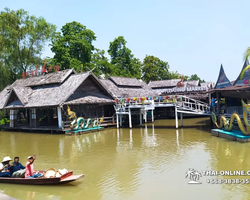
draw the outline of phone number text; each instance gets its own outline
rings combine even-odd
[[[207,179],[207,181],[206,182],[210,184],[250,184],[250,179]]]

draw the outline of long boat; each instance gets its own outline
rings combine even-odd
[[[0,183],[21,184],[32,185],[49,185],[62,184],[72,182],[84,177],[84,175],[83,174],[77,175],[73,175],[73,171],[71,171],[65,174],[60,177],[42,178],[44,177],[38,178],[16,178],[0,177]]]

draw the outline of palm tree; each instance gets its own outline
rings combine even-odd
[[[245,52],[244,55],[244,60],[248,59],[250,56],[250,47],[248,47]]]

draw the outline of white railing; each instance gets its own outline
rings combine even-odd
[[[198,100],[193,99],[188,97],[182,96],[177,96],[176,102],[175,103],[177,107],[185,110],[190,110],[196,112],[210,113],[210,106],[208,104]]]
[[[138,101],[132,100],[132,99],[128,101],[124,99],[121,101],[119,100],[114,106],[116,112],[129,112],[129,108],[140,108],[144,110],[154,110],[155,106],[163,105],[165,104],[169,104],[176,105],[179,109],[202,113],[210,113],[210,108],[208,104],[201,101],[197,100],[184,96],[178,95],[174,95],[176,96],[171,96],[167,99],[160,98],[152,100],[148,100],[144,99],[145,100],[138,100],[141,99],[137,97]]]

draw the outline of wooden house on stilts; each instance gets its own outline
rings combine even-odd
[[[76,113],[77,117],[91,118],[95,119],[103,117],[113,117],[114,111],[113,105],[114,103],[114,99],[112,95],[106,87],[92,72],[81,73],[77,73],[72,69],[65,70],[17,80],[11,85],[3,89],[0,94],[0,108],[1,110],[5,109],[9,115],[10,121],[9,125],[4,126],[5,129],[18,129],[39,130],[60,131],[64,131],[67,120],[67,106]]]

